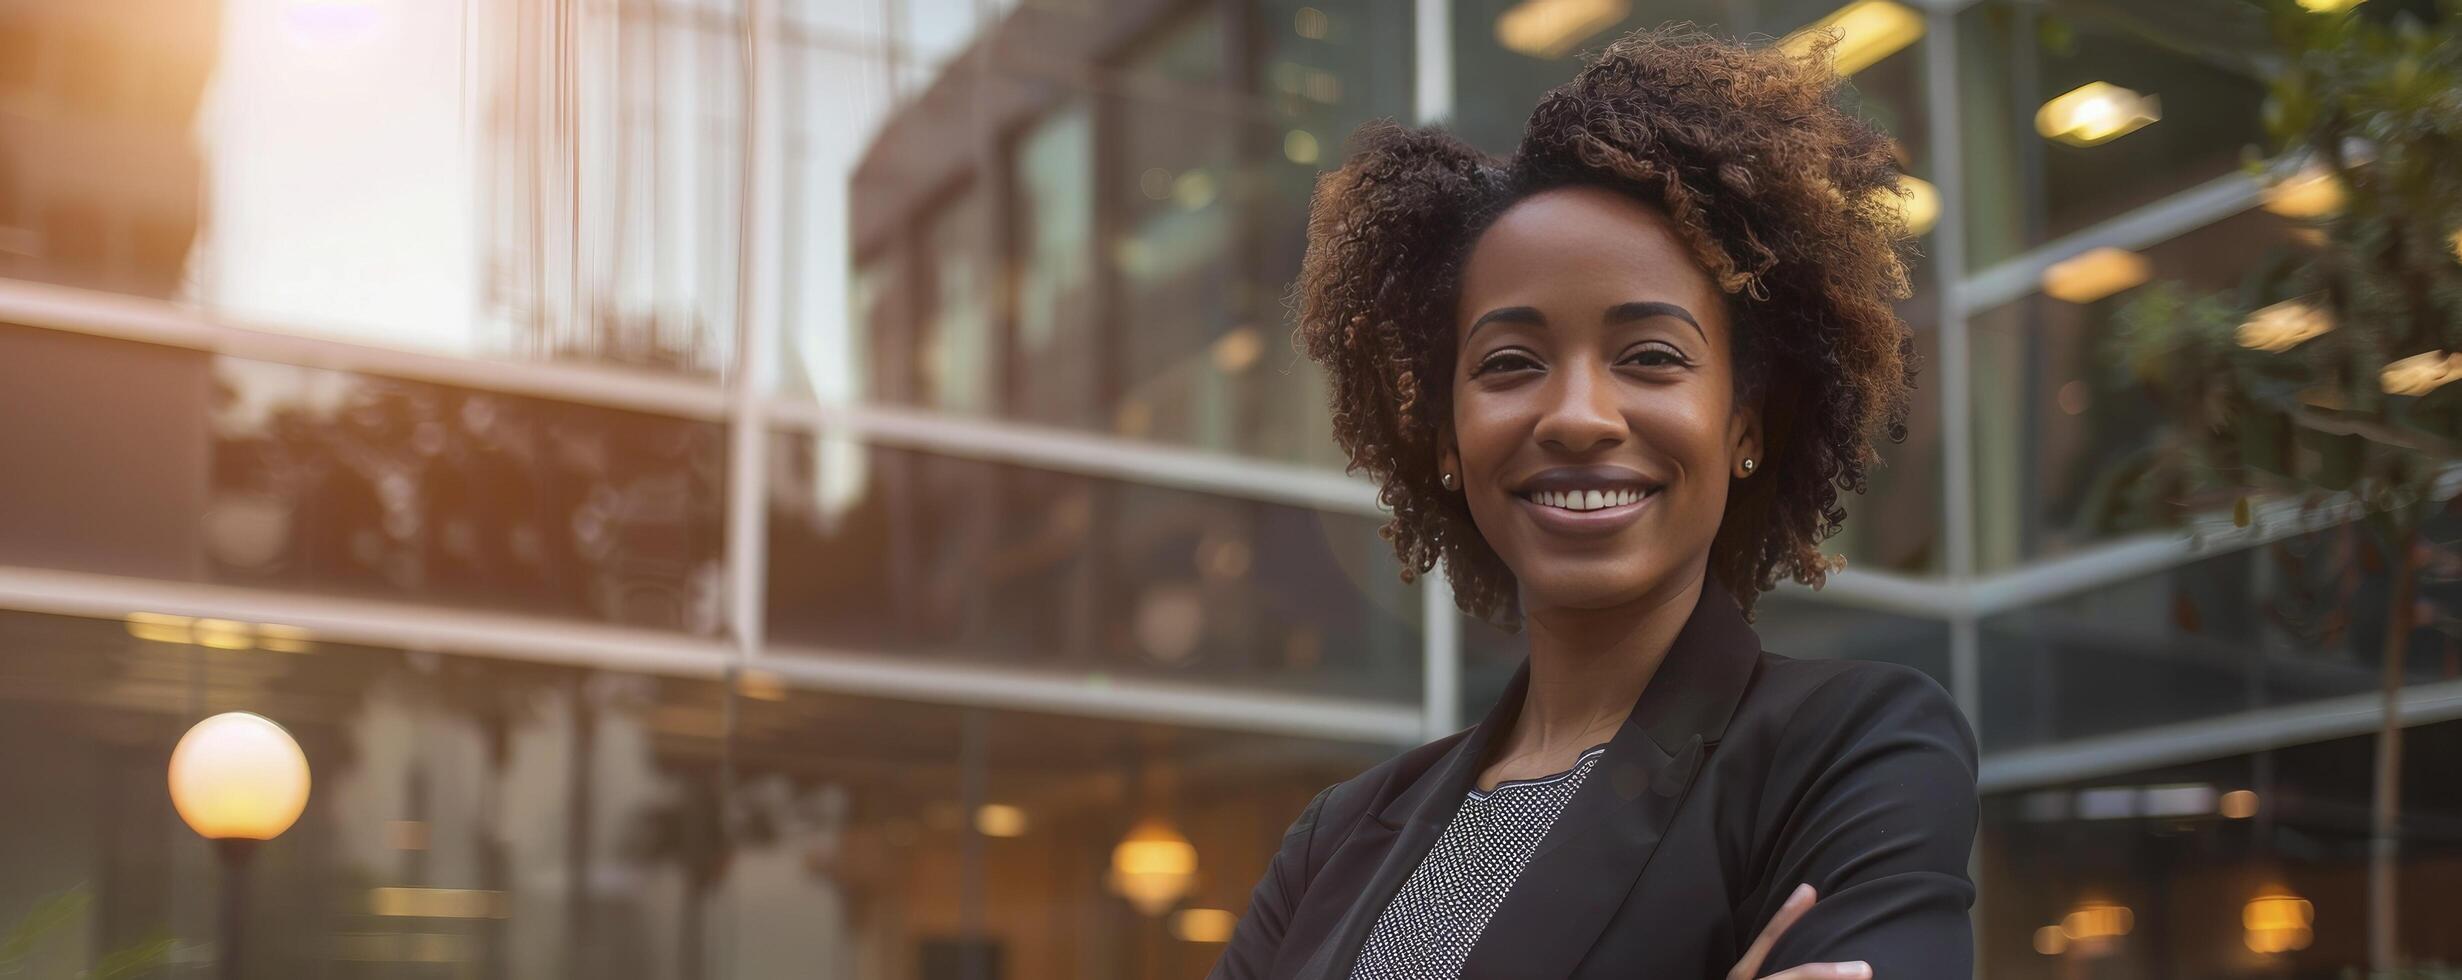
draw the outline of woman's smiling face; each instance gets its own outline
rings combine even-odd
[[[1443,454],[1481,534],[1518,579],[1524,609],[1609,607],[1682,589],[1703,575],[1733,479],[1747,475],[1744,460],[1760,458],[1758,412],[1737,402],[1735,350],[1725,300],[1663,213],[1625,195],[1600,188],[1570,187],[1540,192],[1513,205],[1478,238],[1462,270],[1451,424]]]

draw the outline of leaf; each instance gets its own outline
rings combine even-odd
[[[21,962],[42,939],[73,921],[83,917],[91,903],[91,893],[82,884],[39,901],[0,943],[0,965]]]
[[[106,954],[96,966],[84,975],[92,980],[125,980],[151,972],[165,964],[177,946],[176,941],[165,934],[158,933],[137,944]]]

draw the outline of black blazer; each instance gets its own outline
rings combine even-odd
[[[1772,949],[1761,975],[1809,962],[1866,960],[1880,980],[1968,980],[1973,974],[1969,910],[1975,893],[1966,871],[1977,818],[1975,741],[1952,699],[1926,675],[1900,666],[1847,661],[1800,661],[1765,653],[1731,597],[1713,581],[1591,776],[1567,806],[1469,955],[1463,977],[1723,978],[1798,883],[1813,882],[1820,900]],[[1527,663],[1478,726],[1414,749],[1320,793],[1292,824],[1211,977],[1345,979],[1373,922],[1424,856],[1485,764],[1488,747],[1516,716],[1527,682]]]

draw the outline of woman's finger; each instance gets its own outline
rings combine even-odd
[[[1742,957],[1729,972],[1727,980],[1755,980],[1759,977],[1761,965],[1778,938],[1813,905],[1817,897],[1816,891],[1808,882],[1799,886],[1784,902]]]
[[[1794,967],[1760,980],[1871,980],[1873,972],[1869,964],[1863,961],[1805,964]]]

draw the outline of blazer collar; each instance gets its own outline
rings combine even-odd
[[[1463,970],[1464,978],[1568,975],[1591,947],[1656,848],[1710,746],[1721,737],[1755,671],[1761,646],[1731,596],[1711,578],[1658,669],[1581,791],[1576,793],[1487,927]],[[1371,814],[1392,843],[1353,905],[1296,975],[1307,978],[1345,978],[1373,923],[1421,861],[1472,786],[1492,744],[1515,721],[1529,681],[1525,661],[1484,719],[1425,771]]]

